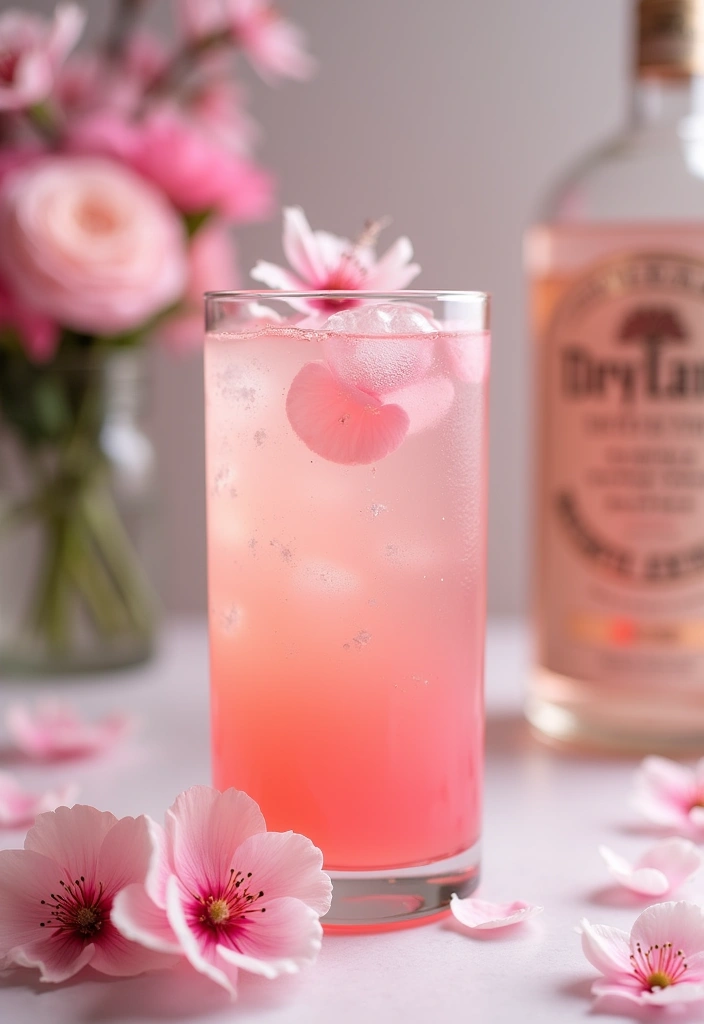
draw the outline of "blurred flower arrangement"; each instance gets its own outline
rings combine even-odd
[[[314,68],[297,27],[282,17],[267,0],[179,0],[180,36],[170,48],[139,25],[145,0],[117,0],[107,37],[93,48],[72,53],[84,29],[85,14],[75,3],[59,3],[51,21],[20,8],[0,15],[0,415],[4,424],[3,465],[16,467],[0,481],[0,550],[21,550],[20,534],[32,530],[39,555],[22,560],[32,589],[14,625],[10,611],[19,599],[0,560],[0,661],[38,669],[131,662],[148,654],[155,621],[149,584],[115,497],[115,474],[123,461],[122,495],[135,498],[135,452],[144,454],[145,441],[124,409],[134,404],[136,352],[156,335],[173,348],[182,348],[200,336],[202,290],[236,286],[236,269],[230,234],[232,226],[266,217],[272,207],[272,178],[250,157],[256,130],[246,111],[236,61],[243,57],[265,81],[307,78]]]

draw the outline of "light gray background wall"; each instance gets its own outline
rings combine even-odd
[[[367,217],[388,214],[394,219],[386,241],[403,232],[410,236],[423,269],[418,286],[487,289],[494,295],[490,520],[490,604],[492,611],[513,612],[525,608],[529,558],[529,415],[530,369],[521,263],[521,236],[549,182],[584,150],[616,127],[626,110],[630,0],[354,0],[280,0],[280,7],[305,28],[321,68],[313,82],[270,90],[250,79],[253,111],[265,130],[260,157],[278,173],[281,202],[302,204],[313,225],[353,236]],[[154,354],[154,431],[159,452],[163,491],[164,595],[171,608],[200,609],[205,603],[203,465],[203,409],[200,358],[178,360]],[[259,257],[280,260],[279,221],[240,232],[242,270],[248,270]],[[152,0],[154,21],[166,33],[175,11],[173,0]],[[85,3],[98,23],[105,17],[106,0]],[[24,8],[51,9],[49,0],[25,0]]]

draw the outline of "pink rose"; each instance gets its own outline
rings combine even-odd
[[[0,269],[16,294],[30,306],[74,330],[105,335],[133,329],[180,298],[188,275],[184,230],[178,215],[158,191],[127,168],[101,158],[61,156],[45,159],[9,175],[0,188]]]
[[[187,212],[215,211],[230,220],[241,222],[262,219],[271,208],[272,187],[269,175],[247,160],[221,146],[199,128],[197,124],[170,107],[160,107],[138,123],[127,122],[117,114],[99,113],[76,124],[68,139],[68,146],[73,152],[102,153],[119,158],[159,187],[180,210]]]
[[[241,284],[236,264],[234,245],[231,234],[226,225],[221,222],[213,222],[205,225],[197,231],[192,241],[189,254],[189,279],[185,298],[182,309],[165,323],[159,333],[159,338],[170,348],[181,351],[194,348],[201,343],[204,329],[203,295],[204,291],[234,289],[239,288]]]
[[[0,16],[0,111],[21,110],[44,100],[52,90],[59,68],[81,34],[85,20],[85,13],[74,3],[62,3],[57,6],[52,23],[40,16],[17,9],[10,9]]]

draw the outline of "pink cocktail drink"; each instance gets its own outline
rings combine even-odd
[[[348,895],[378,904],[332,914],[332,922],[393,920],[437,912],[452,891],[468,891],[476,879],[482,767],[483,722],[482,685],[485,602],[487,334],[476,312],[466,322],[454,307],[449,325],[408,304],[424,298],[380,305],[384,334],[367,305],[327,319],[327,314],[271,322],[263,311],[233,297],[225,314],[211,316],[206,348],[209,580],[214,779],[216,786],[243,788],[261,804],[269,829],[302,831],[323,850],[326,866],[338,879],[361,882]],[[440,869],[450,880],[437,903],[416,880]]]

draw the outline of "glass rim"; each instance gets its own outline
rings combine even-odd
[[[478,290],[437,290],[427,289],[421,290],[407,289],[383,291],[349,290],[300,290],[252,289],[250,290],[220,290],[204,291],[205,300],[246,300],[261,299],[265,300],[298,298],[311,299],[322,299],[331,298],[343,300],[359,298],[374,299],[397,299],[486,302],[490,301],[490,293]]]

